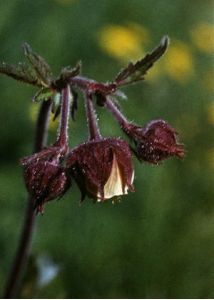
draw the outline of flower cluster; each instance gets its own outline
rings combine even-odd
[[[130,63],[109,83],[100,83],[80,76],[80,63],[74,68],[63,68],[60,74],[56,79],[52,77],[49,65],[41,57],[32,51],[28,44],[24,45],[25,54],[32,67],[21,64],[17,67],[5,64],[0,65],[0,72],[19,80],[41,88],[34,97],[34,101],[51,101],[52,109],[56,117],[60,114],[60,120],[57,139],[54,144],[41,150],[41,151],[21,160],[24,170],[24,178],[27,190],[35,204],[36,212],[43,212],[45,203],[61,197],[70,188],[72,180],[76,182],[82,194],[82,200],[87,196],[102,202],[126,194],[130,191],[134,191],[133,183],[134,177],[132,158],[133,153],[141,161],[157,164],[166,159],[173,156],[184,158],[184,146],[178,143],[178,137],[176,131],[165,121],[160,119],[152,121],[144,127],[131,123],[118,108],[114,101],[115,97],[126,96],[118,89],[126,85],[144,80],[146,73],[165,52],[168,46],[168,38],[164,37],[159,46],[136,63]],[[70,115],[74,120],[79,90],[83,93],[85,100],[86,116],[89,132],[89,138],[87,142],[70,149],[68,141],[68,127]],[[95,103],[105,109],[109,110],[118,122],[122,130],[128,137],[131,143],[118,137],[102,137],[98,127],[95,109]]]

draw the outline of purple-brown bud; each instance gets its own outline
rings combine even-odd
[[[86,194],[90,197],[102,201],[109,199],[116,196],[127,194],[129,190],[133,191],[133,187],[132,184],[134,176],[131,153],[128,144],[124,141],[118,138],[105,138],[107,139],[93,140],[83,144],[75,148],[68,154],[66,166],[70,171],[72,175],[75,179],[81,191],[83,200]]]
[[[44,206],[45,203],[52,200],[60,197],[66,192],[70,185],[70,181],[68,176],[64,168],[60,166],[60,150],[56,147],[50,147],[43,150],[26,158],[22,159],[22,165],[24,165],[24,178],[27,190],[32,197],[35,202],[35,207],[38,212],[43,212]]]
[[[146,127],[142,128],[133,124],[128,124],[124,130],[129,137],[134,141],[136,146],[135,153],[140,161],[146,161],[152,163],[157,164],[163,160],[168,158],[172,156],[176,156],[179,158],[183,158],[185,153],[183,145],[177,142],[177,134],[175,130],[168,123],[163,120],[154,120],[148,123]]]

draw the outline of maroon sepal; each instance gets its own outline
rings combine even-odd
[[[177,143],[177,133],[166,121],[162,120],[154,120],[148,123],[146,127],[142,128],[134,124],[128,124],[124,130],[129,137],[135,142],[135,146],[134,152],[140,161],[146,161],[151,163],[156,164],[172,156],[175,156],[179,158],[183,158],[185,154],[184,145]]]
[[[60,165],[60,160],[62,156],[60,148],[52,146],[28,157],[22,159],[21,162],[24,167],[24,178],[27,190],[32,197],[33,201],[35,201],[35,208],[37,212],[43,212],[45,203],[60,197],[65,193],[70,186],[70,180],[66,170]]]
[[[119,195],[127,194],[128,190],[134,191],[132,183],[133,179],[133,172],[131,152],[128,143],[118,138],[106,138],[104,139],[90,141],[76,147],[67,156],[66,166],[70,171],[77,183],[81,191],[83,200],[86,195],[99,201],[103,201]]]

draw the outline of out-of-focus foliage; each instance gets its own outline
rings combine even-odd
[[[21,45],[26,41],[50,63],[56,75],[62,66],[73,65],[82,59],[84,75],[103,81],[113,79],[119,70],[126,65],[129,59],[139,59],[158,44],[162,35],[169,34],[171,41],[169,51],[150,71],[144,82],[124,89],[128,96],[128,101],[121,100],[121,104],[128,117],[142,125],[155,118],[164,118],[176,128],[187,148],[187,155],[184,161],[172,159],[157,167],[135,162],[136,176],[135,184],[136,192],[122,199],[121,203],[94,204],[89,199],[79,206],[80,194],[75,184],[64,198],[46,206],[45,216],[39,216],[33,241],[32,259],[21,295],[25,297],[54,298],[89,298],[152,297],[201,298],[214,297],[214,261],[213,257],[214,241],[214,197],[213,188],[214,154],[213,131],[214,122],[213,83],[214,64],[213,57],[214,40],[213,31],[213,14],[214,4],[212,0],[197,1],[145,0],[101,0],[48,0],[44,1],[4,0],[0,2],[0,60],[15,64],[22,59]],[[26,196],[19,159],[31,153],[35,122],[35,113],[39,104],[30,102],[36,90],[1,75],[0,80],[1,99],[0,106],[1,132],[0,137],[0,189],[1,193],[0,228],[0,289],[2,290],[12,259],[22,224],[26,201]],[[74,146],[87,138],[83,104],[81,98],[75,122],[70,123],[70,147]],[[98,111],[103,135],[122,135],[116,123],[102,107]],[[51,123],[49,143],[54,140],[56,125]]]

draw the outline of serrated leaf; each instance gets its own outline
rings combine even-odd
[[[4,74],[17,80],[22,82],[30,84],[36,86],[41,87],[43,86],[39,79],[38,80],[37,76],[34,71],[31,67],[24,63],[20,63],[17,65],[8,64],[3,62],[3,63],[0,64],[0,73]]]
[[[80,74],[81,68],[81,62],[78,62],[76,66],[74,68],[68,67],[66,67],[61,70],[60,77],[63,81],[66,81],[73,77],[74,77]]]
[[[80,74],[81,68],[81,62],[79,62],[74,68],[68,67],[63,68],[60,73],[60,74],[54,82],[52,82],[52,85],[55,86],[56,89],[61,89],[69,82],[71,78],[76,76]]]
[[[33,100],[35,102],[46,101],[54,96],[55,92],[56,91],[54,91],[49,88],[43,88],[41,89],[34,95]]]
[[[49,86],[51,82],[51,80],[52,74],[49,66],[43,58],[36,53],[32,51],[31,47],[26,43],[23,44],[24,53],[30,64],[31,64],[37,75],[43,83],[43,86]]]
[[[126,68],[122,69],[118,75],[116,77],[114,81],[118,86],[120,86],[134,82],[141,80],[143,80],[147,72],[153,65],[165,52],[168,46],[169,42],[169,38],[166,36],[164,36],[161,41],[159,46],[154,49],[151,53],[147,54],[144,58],[140,60],[135,63],[130,62]]]

